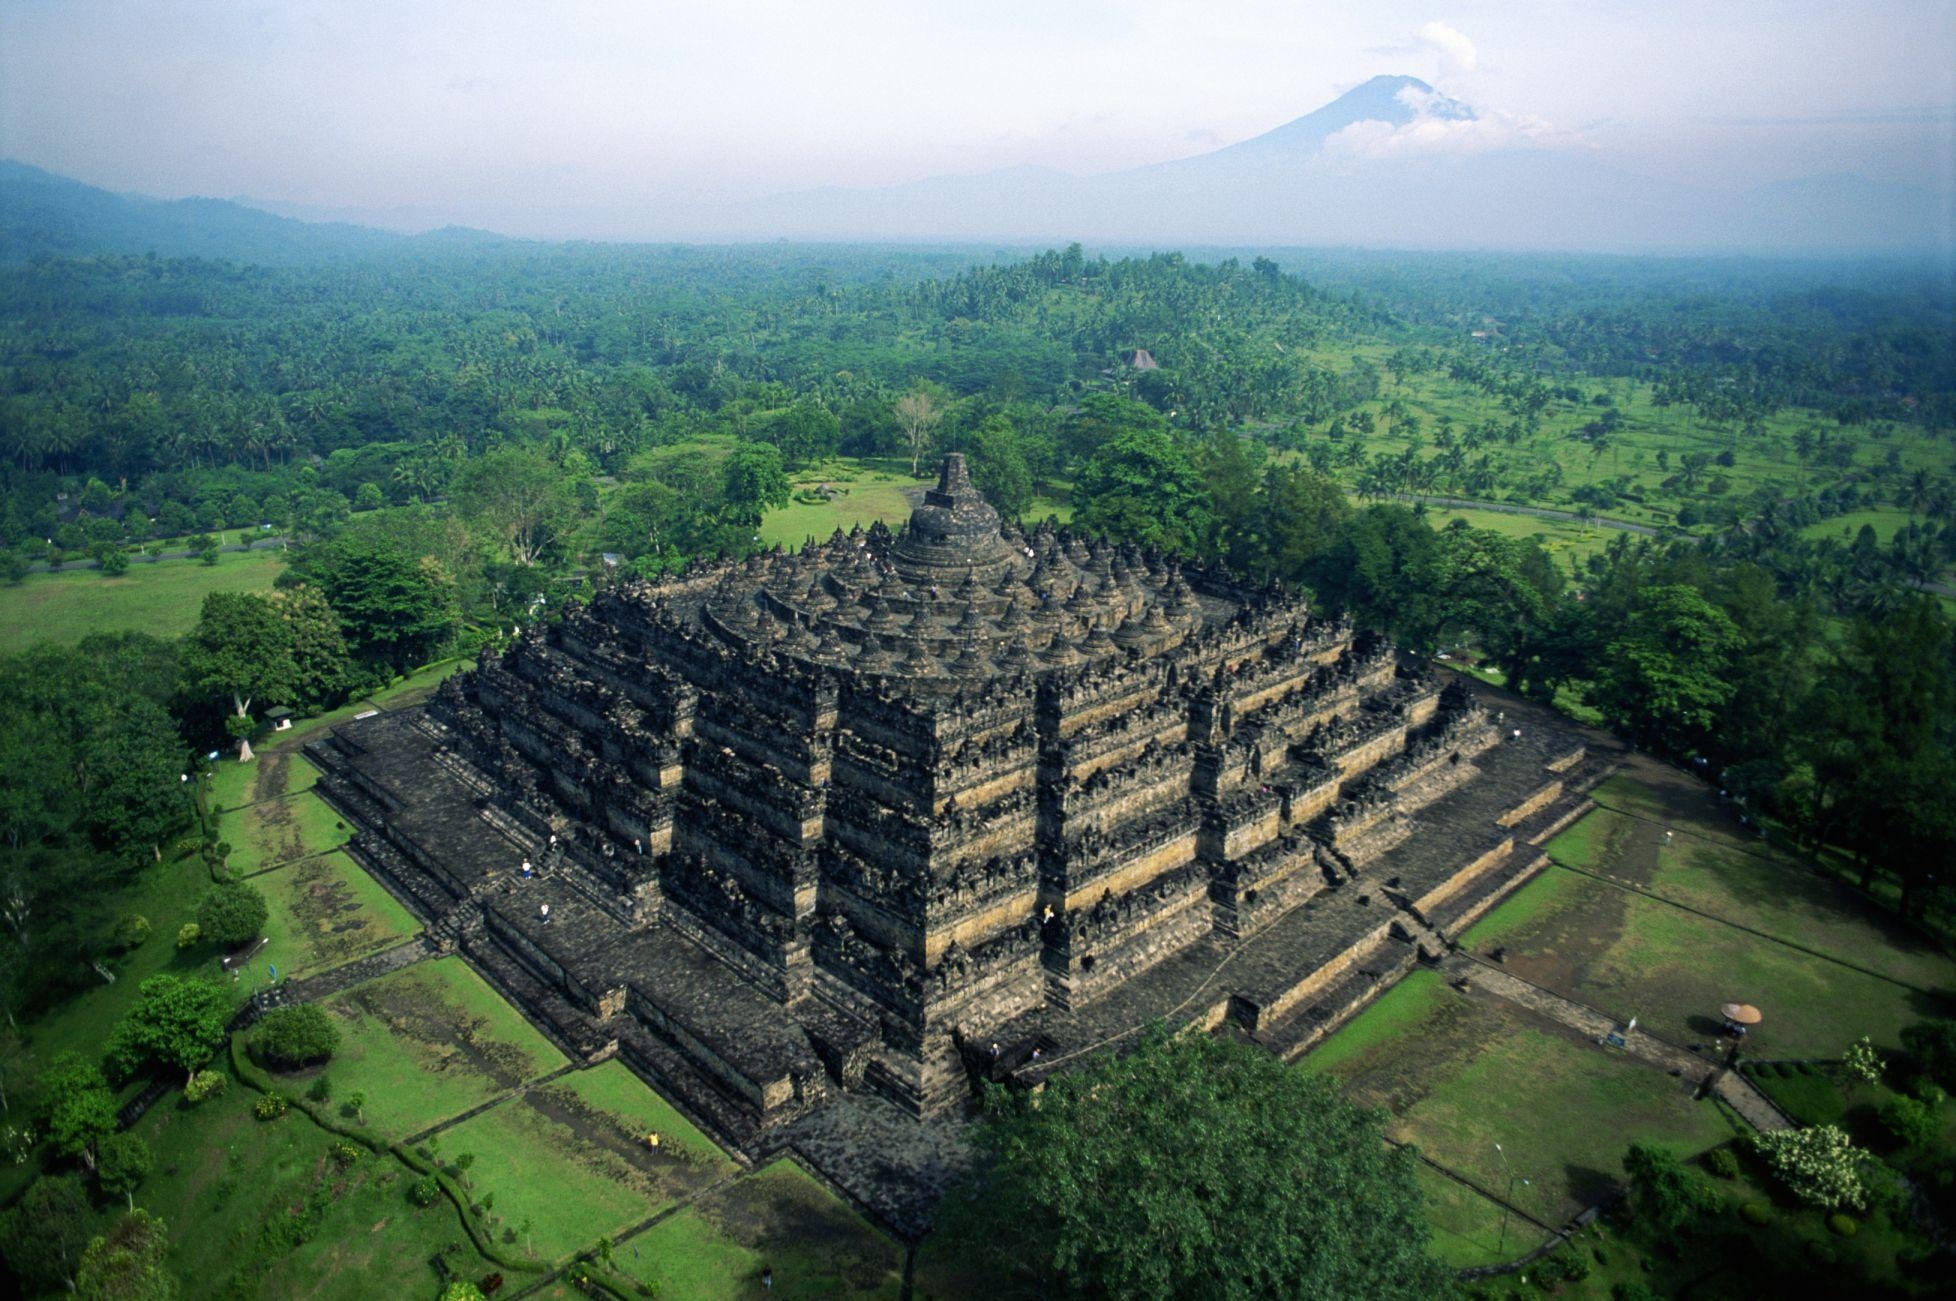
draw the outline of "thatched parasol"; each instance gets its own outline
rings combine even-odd
[[[1755,1007],[1749,1004],[1737,1003],[1730,1003],[1723,1005],[1721,1012],[1726,1019],[1741,1025],[1755,1025],[1763,1020],[1763,1014]]]

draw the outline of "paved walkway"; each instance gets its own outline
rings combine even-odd
[[[1628,1057],[1689,1079],[1709,1079],[1709,1090],[1726,1102],[1753,1127],[1763,1133],[1797,1127],[1747,1079],[1716,1062],[1638,1030],[1628,1034],[1623,1050]],[[1534,984],[1490,964],[1457,951],[1442,963],[1442,969],[1452,978],[1466,978],[1473,987],[1558,1022],[1596,1040],[1621,1029],[1623,1022],[1601,1011]]]
[[[293,982],[285,989],[283,1002],[304,1003],[321,1001],[357,984],[420,962],[436,955],[435,946],[424,936],[418,936],[399,944],[303,980]]]

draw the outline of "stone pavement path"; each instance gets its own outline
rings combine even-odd
[[[420,962],[435,955],[435,946],[424,936],[418,936],[395,946],[302,980],[292,982],[284,989],[282,1001],[289,1003],[319,1002],[357,984]]]
[[[1694,1079],[1712,1076],[1710,1089],[1758,1131],[1767,1132],[1795,1128],[1794,1123],[1745,1077],[1724,1068],[1719,1064],[1639,1030],[1627,1034],[1624,1052],[1635,1060]],[[1441,963],[1449,978],[1467,978],[1474,987],[1558,1022],[1596,1040],[1620,1029],[1623,1023],[1605,1013],[1530,982],[1458,951]]]

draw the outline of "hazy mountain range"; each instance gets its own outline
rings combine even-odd
[[[957,241],[1162,246],[1465,248],[1642,251],[1934,252],[1956,243],[1949,197],[1924,188],[1842,175],[1789,180],[1734,195],[1629,174],[1601,159],[1579,139],[1527,119],[1483,114],[1412,77],[1377,77],[1313,112],[1249,140],[1174,162],[1087,177],[1031,166],[979,175],[948,175],[880,189],[825,188],[734,204],[651,207],[636,216],[647,239]],[[0,258],[99,251],[221,255],[269,262],[388,250],[473,248],[494,235],[450,228],[410,237],[373,228],[416,221],[412,213],[333,209],[338,223],[303,222],[240,202],[198,199],[165,201],[115,195],[18,164],[0,165]],[[265,204],[308,217],[317,211]]]

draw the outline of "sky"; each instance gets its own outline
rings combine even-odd
[[[410,226],[456,220],[516,234],[617,236],[650,204],[722,200],[823,186],[867,186],[1025,166],[1098,173],[1207,152],[1307,113],[1374,74],[1409,73],[1548,147],[1584,150],[1641,174],[1723,189],[1838,171],[1956,190],[1956,0],[1441,0],[1328,3],[1317,0],[730,0],[691,4],[597,0],[338,0],[319,4],[234,0],[0,0],[0,154],[108,188],[157,195],[235,197]]]

